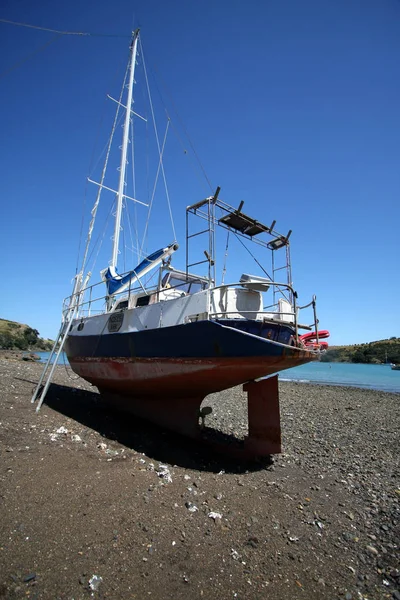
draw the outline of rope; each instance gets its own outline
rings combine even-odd
[[[56,30],[51,28],[47,28],[30,24],[17,22],[5,19],[0,19],[0,22],[13,25],[18,26],[44,31],[55,33],[58,35],[72,35],[79,36],[102,37],[109,37],[126,38],[130,38],[131,36],[124,35],[120,34],[99,34],[87,32],[82,32],[66,31]]]

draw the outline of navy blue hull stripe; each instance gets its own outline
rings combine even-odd
[[[298,354],[296,349],[291,350],[269,342],[274,340],[287,345],[294,332],[292,328],[282,325],[250,321],[236,321],[230,320],[218,322],[202,321],[169,327],[126,333],[106,333],[97,336],[91,335],[69,335],[65,345],[65,349],[68,357],[94,357],[98,358],[115,357],[160,358],[194,358],[279,357],[283,355]],[[242,331],[259,336],[260,340],[243,334]],[[224,324],[229,325],[232,329],[220,326]]]

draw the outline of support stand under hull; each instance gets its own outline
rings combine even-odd
[[[255,382],[259,378],[274,374],[281,370],[308,362],[314,357],[311,353],[297,349],[279,357],[207,359],[163,359],[111,358],[69,358],[71,365],[76,373],[96,386],[105,400],[113,407],[123,410],[168,429],[210,445],[217,451],[243,458],[252,459],[278,453],[281,449],[278,382],[277,376]],[[206,439],[199,424],[201,402],[209,394],[243,384],[248,396],[248,425],[249,435],[243,445],[223,445]]]
[[[281,434],[278,383],[278,378],[275,376],[258,382],[250,382],[242,387],[248,396],[248,435],[242,444],[230,444],[218,442],[204,434],[203,428],[199,425],[200,405],[204,399],[204,395],[195,395],[190,397],[172,398],[148,397],[144,398],[132,397],[100,389],[101,397],[114,408],[148,420],[158,425],[193,439],[210,447],[217,452],[241,459],[254,459],[266,457],[281,452]]]

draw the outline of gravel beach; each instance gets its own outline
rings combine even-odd
[[[0,514],[0,599],[66,599],[239,599],[363,599],[400,598],[399,543],[399,395],[361,389],[280,382],[283,452],[270,464],[241,464],[213,454],[191,442],[128,416],[106,410],[96,390],[63,366],[57,367],[53,383],[39,415],[29,400],[43,368],[39,363],[0,358],[0,449],[1,453]],[[213,407],[213,413],[206,421],[207,426],[242,438],[246,433],[246,402],[241,387],[208,397],[204,404]]]

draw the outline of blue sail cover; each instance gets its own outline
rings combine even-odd
[[[108,267],[103,276],[106,283],[108,295],[113,295],[124,286],[129,283],[132,278],[139,278],[141,273],[164,255],[167,249],[162,248],[147,257],[134,269],[125,276],[118,275],[116,268]]]

